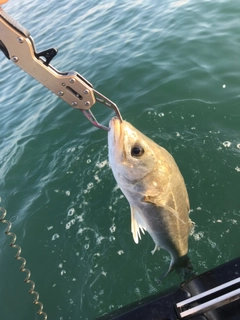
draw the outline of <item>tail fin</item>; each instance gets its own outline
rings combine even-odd
[[[193,267],[189,258],[188,255],[187,255],[180,257],[176,260],[172,260],[168,270],[166,274],[164,275],[162,279],[164,278],[170,273],[174,270],[182,277],[184,281],[188,280],[189,279],[195,275],[193,269]]]

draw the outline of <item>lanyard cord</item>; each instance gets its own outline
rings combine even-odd
[[[31,287],[30,291],[29,289],[29,294],[31,294],[35,295],[35,299],[32,304],[37,304],[39,307],[39,311],[36,313],[43,315],[43,320],[47,320],[47,315],[43,310],[43,305],[39,300],[39,296],[38,292],[34,291],[35,285],[34,281],[30,280],[31,272],[27,269],[25,269],[26,261],[23,257],[20,256],[21,252],[21,248],[20,246],[15,244],[17,238],[15,234],[13,232],[9,232],[12,226],[11,222],[5,219],[6,213],[7,213],[5,209],[1,207],[0,208],[0,222],[7,224],[7,228],[5,232],[6,235],[12,237],[12,242],[11,240],[10,246],[17,249],[17,254],[15,255],[15,259],[23,261],[21,266],[20,269],[21,272],[25,272],[27,275],[24,281],[24,282],[29,283],[30,283]]]

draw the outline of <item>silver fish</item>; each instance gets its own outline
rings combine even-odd
[[[131,210],[131,229],[135,243],[138,243],[142,233],[146,230],[150,235],[155,243],[155,249],[151,252],[153,253],[160,248],[167,250],[171,256],[171,262],[167,274],[175,268],[182,267],[188,267],[189,261],[187,256],[188,248],[188,238],[193,224],[189,217],[189,200],[187,190],[182,176],[176,163],[171,155],[164,149],[139,131],[129,123],[125,121],[121,121],[117,118],[112,118],[109,124],[110,130],[108,134],[109,163],[115,178],[120,188],[130,204]]]

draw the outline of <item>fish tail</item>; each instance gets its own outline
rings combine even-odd
[[[185,281],[194,276],[195,275],[194,273],[192,264],[187,254],[184,256],[180,257],[176,260],[172,260],[168,270],[164,276],[162,277],[164,278],[170,273],[175,270],[181,277]]]

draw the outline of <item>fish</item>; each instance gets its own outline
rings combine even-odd
[[[165,149],[146,136],[127,121],[114,117],[109,121],[108,144],[108,150],[109,164],[116,182],[129,203],[131,211],[131,231],[136,245],[141,239],[141,235],[147,231],[156,245],[152,253],[162,248],[169,252],[171,260],[168,270],[164,277],[173,270],[178,268],[191,269],[191,264],[187,254],[188,252],[188,243],[189,235],[194,225],[189,217],[190,207],[188,194],[183,177],[172,155]]]

